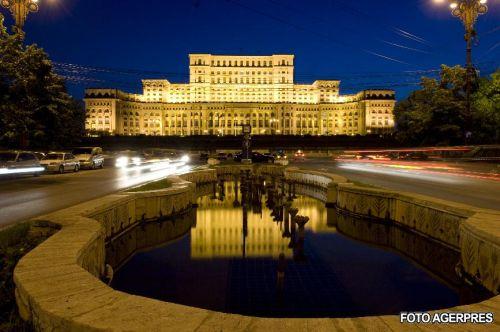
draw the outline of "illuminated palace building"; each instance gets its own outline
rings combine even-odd
[[[310,85],[294,83],[294,55],[253,56],[233,56],[202,54],[191,54],[189,58],[190,64],[190,82],[186,84],[171,83],[166,79],[143,80],[143,94],[132,94],[113,89],[87,89],[85,97],[87,116],[86,128],[90,131],[99,132],[103,131],[119,135],[241,135],[242,124],[251,124],[253,134],[316,135],[362,135],[389,131],[394,127],[393,112],[396,94],[391,90],[366,90],[352,95],[339,95],[340,80],[318,80]]]

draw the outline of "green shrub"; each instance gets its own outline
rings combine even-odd
[[[26,254],[37,246],[46,239],[49,235],[44,236],[40,235],[32,235],[30,231],[31,227],[31,223],[21,223],[0,231],[0,331],[33,331],[31,324],[23,321],[19,316],[15,300],[15,285],[13,279],[14,268],[19,260]],[[50,228],[50,233],[54,232],[55,228]]]

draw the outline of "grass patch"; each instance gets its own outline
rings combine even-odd
[[[146,184],[142,186],[132,188],[126,191],[129,192],[139,192],[146,191],[159,190],[168,188],[172,186],[172,183],[170,179],[161,179],[163,180],[156,181]]]
[[[31,223],[20,223],[0,231],[0,331],[33,331],[32,325],[22,320],[19,316],[15,299],[15,285],[13,279],[13,275],[14,269],[18,261],[25,255],[45,240],[57,230],[53,227],[48,225],[43,225],[34,232]],[[45,231],[40,232],[41,228]]]

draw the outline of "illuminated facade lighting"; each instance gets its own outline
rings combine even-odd
[[[351,95],[339,95],[340,80],[317,80],[311,85],[294,83],[294,55],[253,56],[229,56],[205,54],[190,54],[190,80],[188,84],[177,84],[164,80],[143,80],[143,94],[132,94],[113,89],[87,89],[85,95],[87,117],[86,130],[99,131],[122,135],[148,135],[171,136],[208,135],[241,135],[242,124],[251,124],[254,134],[311,135],[350,135],[386,132],[391,131],[394,125],[393,112],[395,104],[395,92],[391,90],[367,90]]]

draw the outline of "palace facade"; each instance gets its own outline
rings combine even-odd
[[[233,56],[202,54],[190,54],[189,59],[190,79],[188,84],[172,83],[165,79],[142,80],[143,94],[128,93],[115,89],[85,89],[85,103],[87,115],[86,129],[91,132],[106,132],[119,135],[162,135],[177,136],[200,135],[240,135],[244,124],[250,124],[254,135],[278,134],[289,135],[361,135],[391,131],[394,125],[393,112],[395,104],[395,92],[391,90],[367,90],[345,96],[339,93],[340,80],[318,80],[309,85],[294,83],[294,55],[253,56]]]

